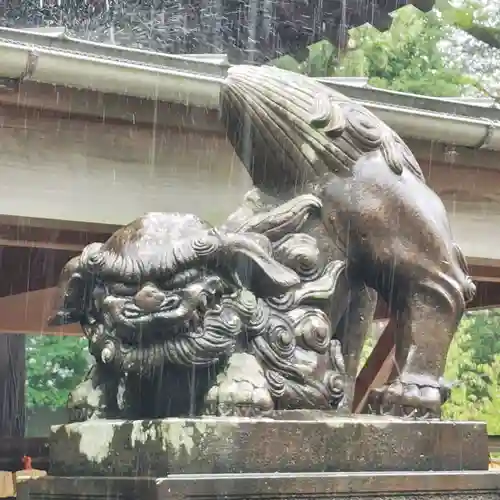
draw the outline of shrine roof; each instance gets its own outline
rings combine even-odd
[[[175,55],[86,41],[70,37],[64,29],[57,28],[26,30],[0,28],[0,85],[7,87],[15,86],[23,78],[41,83],[178,103],[210,109],[218,109],[220,86],[229,66],[226,56],[215,54]],[[363,78],[321,78],[324,84],[333,86],[346,95],[360,102],[405,137],[435,141],[467,147],[500,150],[500,110],[494,101],[482,98],[435,98],[374,88]]]

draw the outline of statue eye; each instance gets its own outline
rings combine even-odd
[[[164,309],[173,309],[179,307],[182,301],[181,297],[177,295],[169,295],[165,300],[163,306]]]
[[[114,283],[109,285],[109,293],[113,295],[124,296],[131,296],[136,294],[139,290],[139,285],[134,284],[118,283]]]
[[[164,290],[181,289],[196,280],[201,274],[199,270],[195,269],[187,269],[177,274],[162,284],[162,289]]]

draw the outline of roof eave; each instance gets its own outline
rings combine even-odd
[[[39,33],[31,31],[0,28],[0,76],[9,79],[28,79],[42,83],[171,102],[217,110],[219,106],[219,91],[228,66],[224,57],[208,55],[196,56],[175,56],[72,39],[57,31]],[[339,79],[322,79],[323,83],[334,86],[350,97],[361,102],[404,137],[442,142],[449,144],[500,151],[500,110],[459,102],[386,91],[344,81],[342,84]]]

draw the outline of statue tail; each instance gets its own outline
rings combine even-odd
[[[405,169],[425,183],[424,177],[416,159],[398,135],[363,106],[313,78],[267,66],[258,67],[239,65],[230,69],[221,90],[221,116],[227,135],[237,154],[251,176],[255,186],[263,190],[303,192],[305,186],[314,186],[330,176],[349,176],[355,163],[366,154],[379,151],[394,174],[400,176]]]

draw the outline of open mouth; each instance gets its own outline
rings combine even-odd
[[[124,345],[133,346],[161,343],[167,339],[179,336],[192,337],[190,338],[200,337],[204,334],[203,325],[206,312],[213,314],[222,311],[221,298],[212,294],[202,294],[195,305],[184,301],[176,309],[166,308],[153,312],[147,312],[137,306],[132,302],[125,304],[119,313],[114,317],[115,332]]]
[[[148,312],[133,302],[131,298],[120,298],[114,301],[111,296],[106,302],[107,309],[104,320],[107,325],[108,335],[96,347],[94,355],[100,357],[105,364],[112,364],[116,369],[130,373],[145,373],[168,364],[187,366],[210,366],[217,362],[233,345],[236,338],[242,331],[241,312],[245,315],[249,305],[246,300],[242,301],[239,293],[211,286],[197,284],[185,289],[177,307]]]

